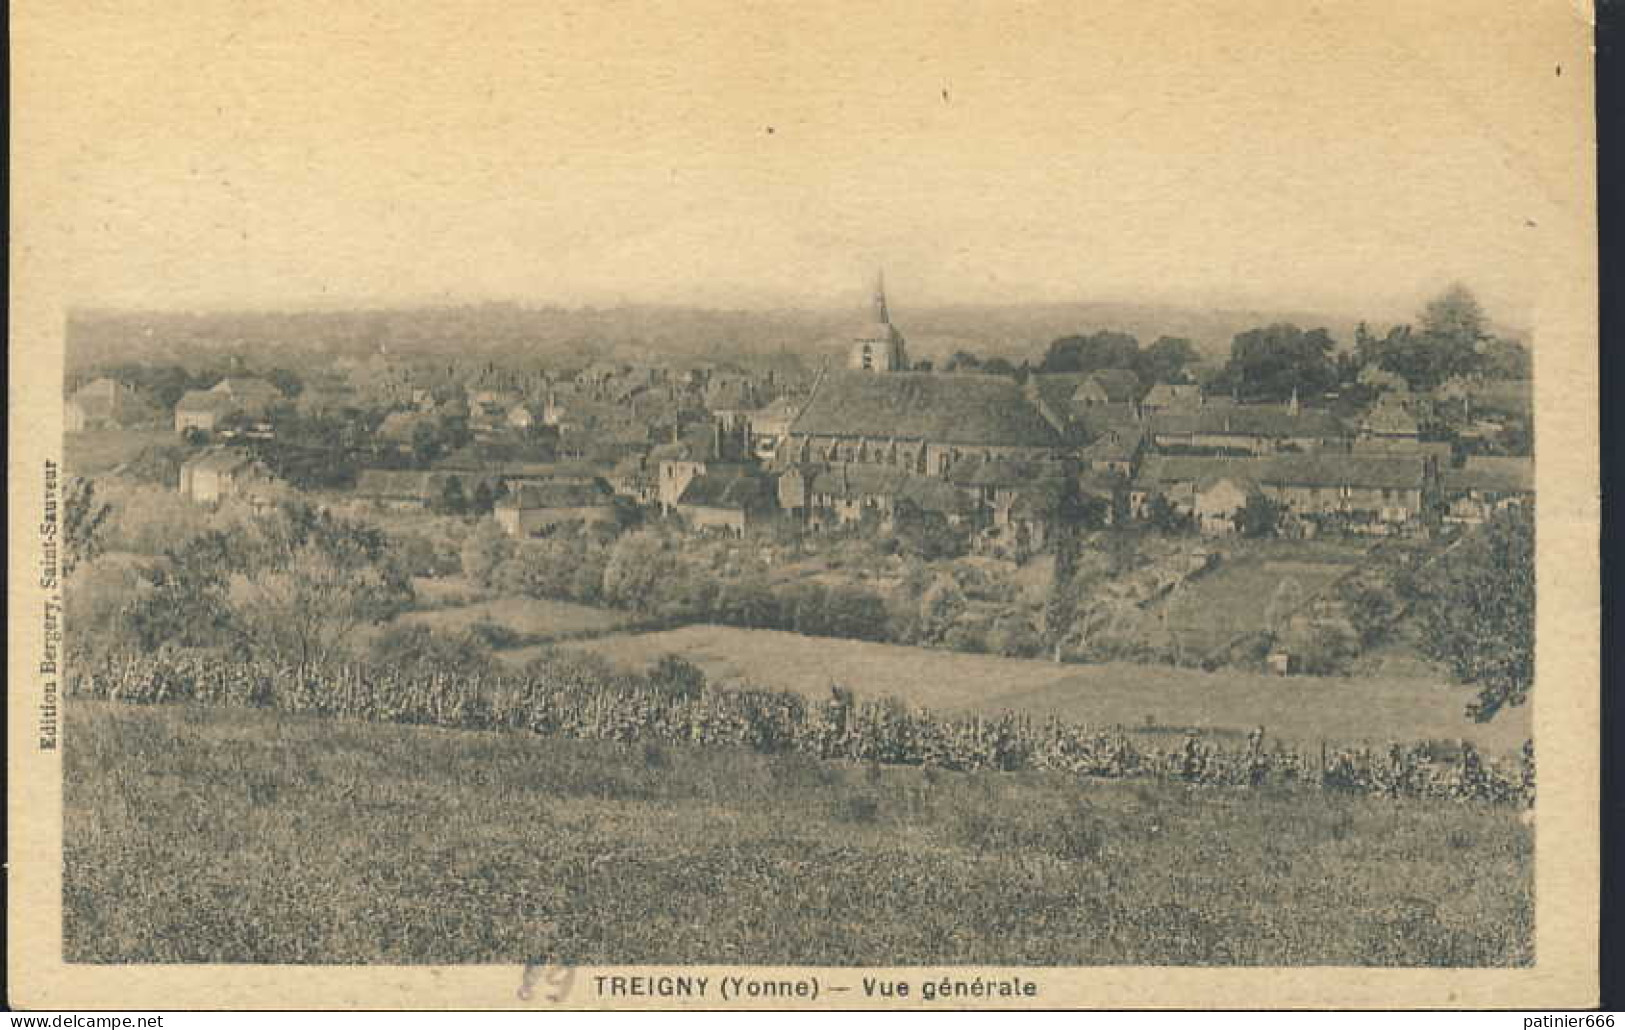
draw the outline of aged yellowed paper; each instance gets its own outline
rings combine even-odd
[[[1561,1007],[1597,996],[1598,509],[1592,19],[1573,2],[1162,3],[352,3],[13,3],[8,801],[11,999],[27,1008],[578,1008]]]

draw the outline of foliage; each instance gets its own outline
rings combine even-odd
[[[1143,384],[1172,383],[1181,381],[1185,376],[1187,368],[1198,363],[1201,357],[1190,340],[1182,337],[1162,336],[1138,354],[1133,366]]]
[[[1534,517],[1531,508],[1519,506],[1501,511],[1416,576],[1413,584],[1419,596],[1415,606],[1421,646],[1429,655],[1445,663],[1460,681],[1478,686],[1479,696],[1468,712],[1480,721],[1488,721],[1504,708],[1522,704],[1528,699],[1534,671],[1535,568]]]
[[[1278,533],[1283,512],[1282,505],[1257,490],[1248,494],[1245,504],[1235,513],[1234,520],[1238,532],[1245,537],[1252,538],[1273,537]]]
[[[69,685],[70,696],[138,703],[186,702],[238,706],[269,706],[292,712],[474,730],[523,729],[542,735],[641,743],[697,744],[891,765],[926,765],[956,771],[1033,770],[1101,778],[1137,778],[1247,787],[1303,783],[1342,793],[1527,804],[1533,783],[1517,761],[1489,763],[1466,743],[1456,755],[1442,758],[1424,744],[1393,744],[1385,754],[1344,749],[1318,756],[1279,745],[1266,751],[1255,737],[1244,749],[1205,739],[1193,731],[1174,744],[1049,719],[1041,721],[1007,712],[994,716],[943,716],[888,700],[815,705],[794,694],[753,689],[705,690],[702,676],[679,659],[660,661],[652,674],[617,672],[588,657],[546,652],[517,675],[425,665],[297,665],[233,661],[198,651],[115,657],[77,673]]]
[[[462,571],[469,581],[481,587],[491,587],[496,569],[514,553],[514,543],[494,520],[482,520],[464,542],[461,552]]]
[[[1246,331],[1234,336],[1230,359],[1213,385],[1216,390],[1239,393],[1246,400],[1285,401],[1295,393],[1306,399],[1334,388],[1338,381],[1337,372],[1331,357],[1335,344],[1324,328],[1305,330],[1289,323],[1277,323]]]
[[[1062,337],[1051,342],[1038,368],[1040,372],[1074,372],[1085,373],[1108,369],[1133,369],[1140,358],[1139,341],[1130,334],[1103,329],[1093,334]]]
[[[94,481],[81,477],[71,477],[67,483],[62,502],[62,535],[60,564],[63,577],[71,576],[78,565],[93,560],[104,548],[106,523],[113,510],[110,504],[96,501]]]
[[[1401,601],[1393,589],[1381,583],[1362,578],[1346,581],[1340,590],[1349,618],[1357,633],[1362,646],[1370,647],[1381,642],[1390,634],[1403,609]]]
[[[1358,640],[1352,631],[1329,624],[1314,624],[1303,632],[1295,635],[1289,646],[1301,663],[1301,671],[1310,675],[1328,676],[1346,674],[1358,654]]]
[[[907,499],[898,502],[893,521],[894,531],[899,550],[904,554],[928,561],[950,560],[962,557],[970,551],[971,535],[969,528],[963,525],[954,525],[940,512],[923,510]]]
[[[297,504],[288,504],[273,517],[255,522],[243,556],[225,580],[226,626],[249,653],[288,663],[320,663],[337,654],[360,626],[384,622],[403,611],[413,597],[406,572],[389,560],[388,540],[379,529]]]

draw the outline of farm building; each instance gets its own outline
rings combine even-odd
[[[495,476],[439,471],[407,471],[368,469],[360,472],[354,492],[356,497],[383,507],[398,510],[423,510],[444,502],[450,493],[459,494],[465,501],[472,500],[482,484],[493,497],[500,491],[501,479]]]
[[[1198,384],[1183,384],[1159,383],[1152,386],[1140,403],[1143,411],[1149,415],[1167,412],[1189,412],[1202,407],[1204,403],[1203,391]]]
[[[1182,455],[1154,455],[1143,464],[1130,489],[1130,509],[1140,518],[1147,514],[1151,497],[1162,496],[1177,510],[1216,522],[1228,509],[1231,515],[1244,504],[1247,494],[1256,489],[1297,517],[1346,516],[1381,524],[1405,523],[1421,516],[1437,475],[1437,463],[1425,455],[1362,455],[1322,452],[1313,454],[1287,454],[1264,457],[1213,457]]]
[[[726,468],[699,474],[688,481],[675,506],[675,511],[694,529],[722,529],[735,534],[742,534],[746,526],[771,515],[775,508],[772,487],[763,477],[740,469]]]
[[[127,426],[148,420],[154,416],[153,408],[134,389],[123,383],[104,377],[97,379],[75,391],[64,404],[65,431],[72,432]]]
[[[204,504],[216,504],[228,498],[243,498],[251,500],[267,500],[273,493],[277,479],[264,464],[245,451],[223,448],[210,451],[184,462],[180,469],[179,492],[193,502]]]
[[[1329,446],[1345,444],[1350,434],[1340,421],[1329,413],[1297,410],[1294,405],[1233,405],[1219,407],[1205,406],[1198,411],[1161,414],[1149,420],[1149,431],[1156,446],[1165,451],[1205,452],[1261,455],[1286,450],[1314,451]]]
[[[191,428],[206,434],[213,433],[218,425],[229,416],[239,411],[239,406],[228,396],[211,391],[192,390],[184,394],[177,403],[174,411],[175,431],[182,434]]]
[[[617,516],[612,494],[599,483],[582,481],[556,481],[517,485],[509,494],[496,502],[493,513],[498,524],[511,536],[527,537],[554,526],[574,522],[589,524],[612,524]]]
[[[1534,497],[1534,476],[1533,459],[1525,457],[1471,456],[1461,469],[1448,469],[1443,473],[1441,486],[1449,507],[1446,517],[1450,521],[1472,524],[1482,523],[1497,511],[1514,504],[1526,503]]]

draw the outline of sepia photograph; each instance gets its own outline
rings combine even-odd
[[[240,0],[110,4],[14,4],[12,591],[12,825],[23,827],[9,917],[37,992],[59,1004],[278,1006],[303,982],[313,1005],[599,1008],[1580,1003],[1595,989],[1596,361],[1590,22],[1566,2],[929,3],[271,4]],[[426,975],[488,974],[489,993]]]

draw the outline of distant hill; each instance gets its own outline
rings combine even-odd
[[[69,370],[128,361],[208,364],[233,354],[292,363],[384,352],[404,357],[438,354],[481,357],[500,362],[567,366],[606,356],[626,360],[722,360],[779,355],[838,360],[863,312],[844,310],[721,310],[655,305],[570,309],[491,303],[474,305],[338,311],[143,312],[81,310],[70,315],[67,326]],[[1162,335],[1188,337],[1207,356],[1223,360],[1234,334],[1275,321],[1290,321],[1304,327],[1325,326],[1340,343],[1352,339],[1354,320],[1291,311],[1227,310],[1101,303],[911,307],[895,304],[892,317],[908,339],[912,358],[940,360],[963,348],[987,356],[1037,360],[1055,337],[1112,329],[1132,333],[1145,344]]]

